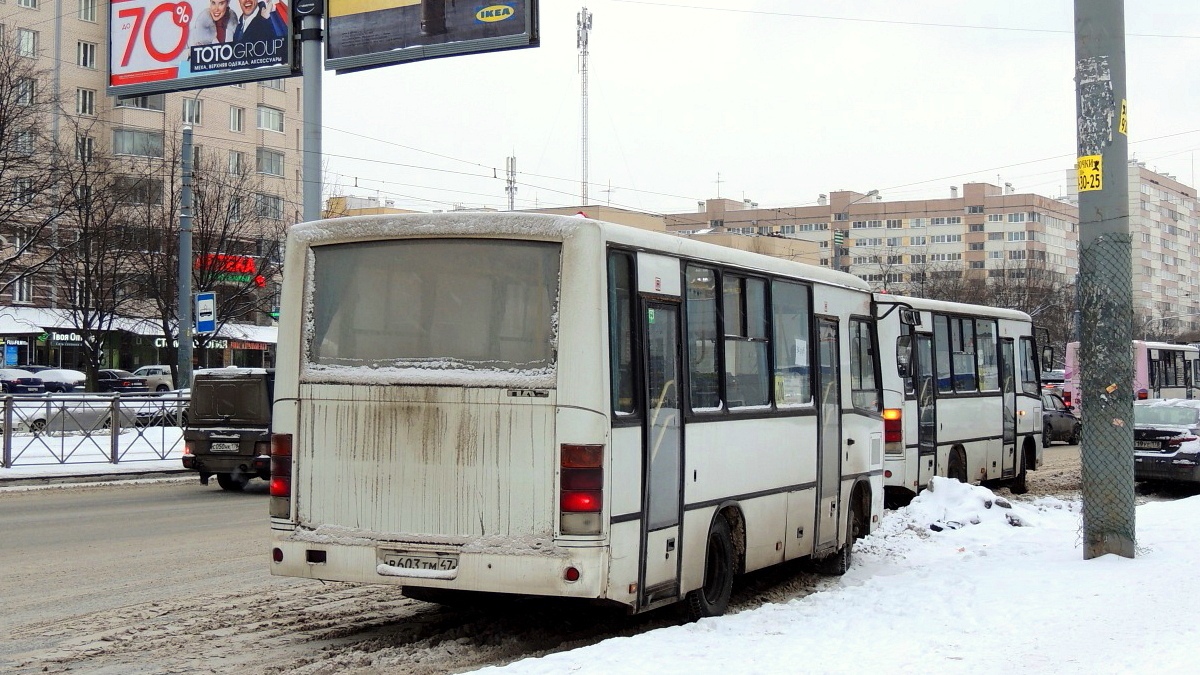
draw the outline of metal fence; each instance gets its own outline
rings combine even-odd
[[[182,427],[186,425],[189,394],[170,392],[161,395],[149,394],[0,395],[0,420],[3,446],[0,467],[101,463],[113,464],[164,460],[181,453],[183,448]]]

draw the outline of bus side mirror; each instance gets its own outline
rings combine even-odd
[[[1051,370],[1054,363],[1054,348],[1051,346],[1045,346],[1042,350],[1042,370],[1044,371]]]
[[[908,377],[912,375],[912,338],[908,335],[902,335],[897,338],[896,349],[896,357],[898,373],[901,377]]]

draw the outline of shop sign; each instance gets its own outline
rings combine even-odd
[[[270,345],[266,343],[247,341],[235,341],[237,340],[231,342],[232,348],[236,349],[253,350],[266,351],[270,349]]]
[[[20,338],[6,337],[4,341],[6,345],[13,345],[24,346],[27,344],[27,340]]]
[[[81,346],[83,343],[83,337],[76,333],[65,333],[51,332],[51,344],[62,346]]]
[[[229,341],[224,339],[209,340],[205,348],[223,350],[229,348]],[[162,337],[155,338],[154,345],[157,348],[165,348],[169,345],[167,339]],[[178,348],[178,340],[171,340],[170,346]],[[199,342],[195,341],[193,343],[194,348],[200,348]]]

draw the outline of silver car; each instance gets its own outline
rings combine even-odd
[[[1134,402],[1134,477],[1136,481],[1154,480],[1200,484],[1200,400],[1190,399],[1154,399]]]
[[[164,392],[174,389],[172,373],[170,366],[164,365],[147,365],[139,368],[133,372],[134,376],[144,378],[149,391],[154,392]]]

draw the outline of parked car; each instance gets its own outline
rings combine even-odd
[[[190,388],[166,392],[160,392],[158,396],[149,397],[141,401],[136,414],[138,426],[163,426],[186,427],[188,420],[188,408],[190,401]]]
[[[53,369],[54,366],[39,365],[31,364],[17,365],[16,368],[30,372],[35,374],[40,372],[44,370]]]
[[[165,392],[174,389],[172,373],[170,366],[164,365],[147,365],[139,368],[132,373],[134,377],[141,377],[145,379],[149,391],[160,392]]]
[[[0,389],[5,393],[18,394],[29,393],[33,394],[44,393],[46,389],[42,380],[29,371],[13,368],[0,368]]]
[[[207,484],[209,477],[215,475],[221,488],[228,491],[241,491],[253,476],[267,481],[270,476],[270,443],[274,378],[274,370],[258,368],[222,368],[200,370],[194,374],[187,413],[187,425],[184,431],[185,448],[182,460],[183,468],[197,470],[202,484]]]
[[[143,393],[149,391],[145,378],[136,377],[128,371],[117,369],[103,369],[98,371],[96,389],[99,392],[134,393]]]
[[[1043,409],[1043,447],[1049,447],[1053,441],[1064,441],[1072,445],[1076,445],[1080,442],[1081,432],[1081,421],[1075,414],[1073,408],[1065,404],[1060,394],[1048,389],[1043,389],[1042,395]]]
[[[1134,481],[1159,480],[1177,482],[1200,483],[1200,399],[1154,399],[1134,402]]]
[[[38,372],[36,376],[43,381],[46,391],[56,393],[67,393],[84,390],[86,383],[86,374],[80,371],[68,369],[49,369]]]

